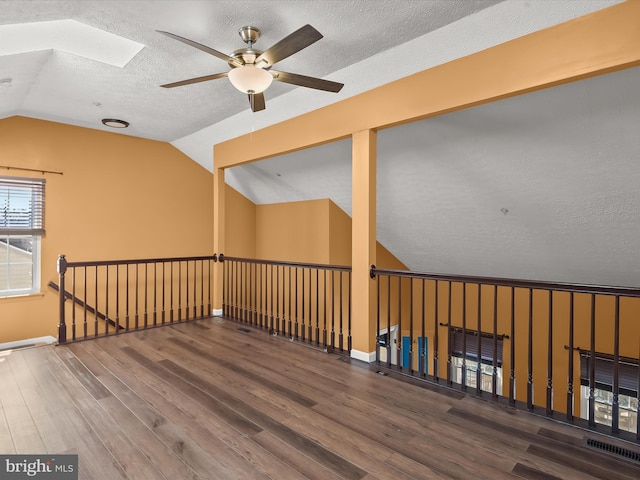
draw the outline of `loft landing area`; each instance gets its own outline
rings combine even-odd
[[[219,255],[210,256],[101,262],[72,262],[60,258],[60,305],[59,344],[103,337],[212,317],[216,288],[222,299],[222,318],[325,351],[354,357],[354,339],[369,334],[372,347],[370,363],[379,370],[491,400],[497,404],[520,409],[634,443],[640,442],[638,411],[638,316],[640,312],[640,291],[636,289],[431,274],[372,268],[370,273],[376,292],[375,318],[368,331],[352,323],[352,270],[346,266],[270,261]]]

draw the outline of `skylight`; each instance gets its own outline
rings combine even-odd
[[[55,50],[64,52],[122,68],[142,50],[145,45],[104,31],[70,19],[62,20],[18,24],[0,25],[0,56],[25,53],[44,50]]]

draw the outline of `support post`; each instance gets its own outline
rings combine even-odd
[[[224,169],[220,168],[216,168],[213,175],[214,187],[214,220],[213,224],[214,250],[219,256],[220,261],[214,262],[213,269],[213,311],[209,313],[215,316],[222,316],[223,312],[223,270],[224,266],[222,260],[225,247],[225,186]]]
[[[350,354],[353,358],[369,362],[375,361],[376,317],[376,280],[370,277],[370,267],[376,263],[376,132],[372,130],[365,130],[353,134],[352,139],[352,299],[352,317],[351,322],[352,348]]]
[[[66,343],[66,334],[65,311],[65,275],[67,268],[67,263],[65,255],[59,255],[57,263],[57,271],[59,275],[59,314],[58,337],[58,343],[62,344]]]

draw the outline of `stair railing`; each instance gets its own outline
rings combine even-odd
[[[59,313],[58,340],[60,344],[186,321],[212,316],[213,264],[218,259],[216,254],[209,256],[78,262],[69,262],[63,254],[58,257],[59,286],[51,285],[59,291]]]

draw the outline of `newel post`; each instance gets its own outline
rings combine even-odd
[[[67,263],[65,255],[59,255],[57,262],[57,271],[59,275],[59,314],[58,337],[58,343],[62,344],[66,343],[66,334],[65,311],[65,275],[67,268]]]

